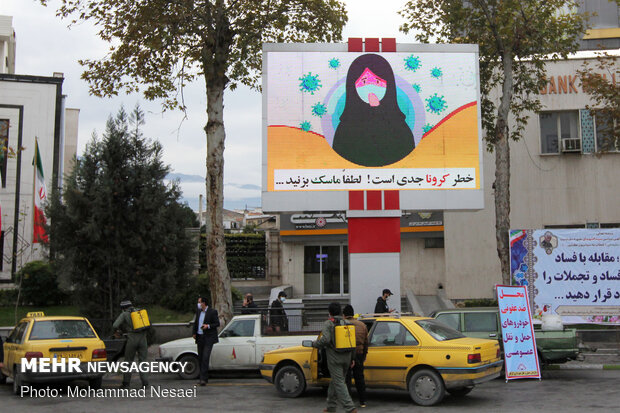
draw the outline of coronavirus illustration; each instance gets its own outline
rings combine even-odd
[[[447,103],[443,96],[438,96],[436,92],[435,94],[431,96],[426,99],[427,105],[427,110],[432,113],[439,114],[447,109]]]
[[[339,59],[333,58],[331,59],[330,59],[328,63],[329,67],[330,68],[335,70],[339,68],[340,67],[340,63]]]
[[[431,76],[434,78],[440,78],[443,74],[442,70],[438,67],[434,67],[431,71]]]
[[[313,76],[311,72],[299,78],[300,82],[300,91],[305,92],[312,94],[312,95],[319,90],[322,86],[321,82],[318,74]]]
[[[419,57],[417,56],[411,55],[404,59],[405,63],[405,69],[411,71],[415,72],[416,71],[421,67],[421,61]]]
[[[304,121],[300,123],[300,129],[306,132],[310,131],[311,129],[311,123],[308,121]]]
[[[421,91],[421,86],[419,84],[415,83],[413,85],[412,83],[412,88],[418,93],[422,92]]]
[[[314,116],[321,117],[325,114],[327,113],[327,106],[319,102],[312,106],[312,113]]]
[[[425,134],[429,132],[434,126],[428,123],[423,126],[423,133]]]

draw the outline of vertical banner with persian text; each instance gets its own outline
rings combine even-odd
[[[531,230],[511,230],[511,268],[512,284],[526,286],[532,301],[534,318],[541,318],[545,314],[556,314],[562,316],[563,323],[583,323],[620,324],[620,228],[600,229],[553,229]]]
[[[496,286],[501,324],[505,363],[506,379],[531,378],[540,378],[541,375],[535,340],[527,289],[523,286],[507,286],[499,285]]]

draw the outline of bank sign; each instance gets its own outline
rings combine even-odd
[[[347,198],[336,194],[362,190],[401,190],[401,209],[477,209],[483,207],[478,59],[478,50],[476,45],[397,45],[395,52],[370,53],[347,52],[347,44],[266,44],[263,49],[263,207],[267,211],[348,210]]]
[[[511,230],[511,266],[512,284],[526,286],[533,303],[533,316],[540,319],[545,314],[559,314],[565,323],[599,323],[620,324],[620,229],[554,229],[532,230]]]

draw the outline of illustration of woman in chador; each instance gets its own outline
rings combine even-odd
[[[404,158],[415,148],[415,142],[412,132],[405,120],[405,116],[398,107],[396,86],[393,70],[384,58],[375,54],[365,54],[354,60],[348,70],[346,81],[346,94],[345,107],[334,135],[333,148],[339,155],[356,164],[366,166],[382,166],[391,164]]]

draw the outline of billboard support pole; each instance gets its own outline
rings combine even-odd
[[[399,202],[399,191],[349,191],[349,208],[347,212],[348,228],[350,295],[351,304],[357,313],[373,313],[377,297],[381,295],[383,289],[390,289],[394,296],[389,306],[397,311],[401,310],[400,295],[400,252],[401,248],[400,231],[400,222],[401,212]]]

